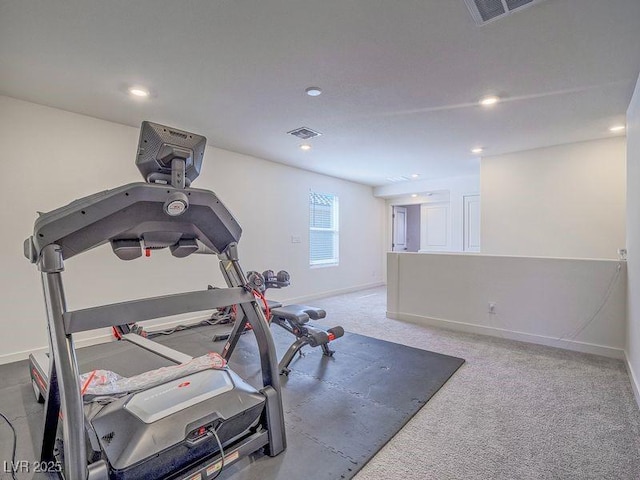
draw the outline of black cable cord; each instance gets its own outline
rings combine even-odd
[[[212,431],[217,441],[220,450],[222,463],[220,468],[216,474],[211,480],[215,480],[221,473],[225,466],[225,455],[223,447],[216,430],[214,428]]]
[[[7,423],[11,429],[13,433],[13,445],[12,452],[11,475],[13,480],[16,480],[15,472],[13,469],[16,464],[16,459],[17,437],[16,430],[11,422],[4,414],[0,413],[0,415]],[[223,458],[223,465],[224,463],[224,456]],[[216,437],[217,439],[217,434]]]
[[[165,330],[157,331],[153,331],[147,332],[147,338],[152,338],[161,335],[165,335],[167,336],[179,331],[181,331],[192,328],[209,325],[212,326],[217,325],[222,323],[226,320],[228,320],[228,316],[221,315],[221,316],[216,318],[208,319],[203,320],[196,324],[188,325],[179,325],[173,328]]]

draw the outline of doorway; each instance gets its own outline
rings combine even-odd
[[[414,204],[412,205],[401,205],[393,206],[392,213],[392,251],[397,252],[418,252],[420,248],[420,227],[421,223],[420,212],[420,204]]]

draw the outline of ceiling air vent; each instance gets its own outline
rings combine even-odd
[[[297,137],[301,139],[305,140],[316,137],[322,135],[321,133],[306,127],[302,127],[294,129],[288,132],[287,133]]]
[[[389,182],[394,183],[402,182],[410,180],[410,178],[406,176],[394,176],[392,177],[388,177],[385,179]]]
[[[478,25],[482,25],[508,15],[517,10],[543,2],[545,0],[465,0],[473,18]]]

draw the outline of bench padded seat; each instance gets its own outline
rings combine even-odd
[[[272,315],[295,323],[302,324],[307,323],[309,319],[316,320],[321,319],[326,317],[326,311],[319,308],[310,306],[293,304],[294,305],[288,305],[283,307],[270,309]]]
[[[267,304],[270,310],[271,310],[282,307],[284,305],[281,303],[276,301],[268,300],[267,299]],[[259,305],[263,306],[261,302],[259,302]]]

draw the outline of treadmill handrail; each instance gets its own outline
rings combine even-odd
[[[63,259],[67,259],[113,240],[142,240],[145,234],[156,232],[168,232],[200,241],[207,252],[222,253],[230,244],[239,242],[242,231],[240,225],[213,191],[191,188],[181,190],[165,185],[136,182],[78,199],[65,206],[40,215],[35,221],[33,235],[25,241],[25,255],[33,263],[37,263],[45,246],[53,244],[59,245],[62,250]],[[163,207],[174,192],[182,192],[188,196],[189,207],[182,215],[172,216],[165,214]]]
[[[63,313],[65,333],[70,334],[106,327],[132,323],[186,313],[203,311],[231,305],[251,302],[255,301],[255,297],[245,289],[240,287],[215,289],[191,292],[134,300],[67,312]]]

